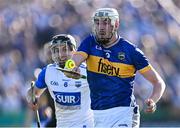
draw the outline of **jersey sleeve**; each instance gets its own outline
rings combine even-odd
[[[38,76],[38,78],[35,83],[36,87],[42,89],[42,88],[46,88],[47,86],[45,82],[45,79],[46,67],[45,68],[44,67]]]
[[[151,67],[147,58],[144,54],[139,48],[135,47],[133,51],[133,55],[132,53],[133,58],[133,62],[136,69],[137,71],[138,69],[140,73],[143,73],[149,70]]]

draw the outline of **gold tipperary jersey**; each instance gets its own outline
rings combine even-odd
[[[116,43],[112,46],[108,48],[105,48],[96,42],[95,38],[93,35],[89,35],[80,45],[76,54],[80,54],[86,57],[87,57],[86,64],[87,62],[87,77],[89,85],[91,92],[91,108],[94,110],[102,110],[114,107],[123,106],[130,106],[135,103],[135,102],[133,94],[133,89],[135,74],[138,69],[141,73],[145,72],[151,68],[146,57],[144,55],[142,51],[126,40],[125,40],[119,36],[119,37]]]

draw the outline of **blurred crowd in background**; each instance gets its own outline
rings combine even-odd
[[[153,118],[149,118],[145,121],[150,122],[154,120],[159,121],[169,120],[178,122],[180,118],[180,26],[178,22],[171,13],[161,6],[159,1],[155,0],[76,0],[0,0],[0,112],[4,114],[5,117],[9,113],[24,113],[18,118],[23,118],[20,122],[20,126],[30,126],[26,122],[30,112],[25,99],[27,88],[30,87],[30,81],[35,79],[37,69],[39,69],[48,64],[50,59],[46,50],[48,48],[45,46],[55,34],[66,33],[73,35],[79,43],[91,30],[91,15],[97,8],[104,7],[112,7],[117,9],[120,15],[120,27],[119,31],[120,35],[138,46],[146,55],[152,64],[162,76],[166,83],[167,87],[162,99],[158,104],[158,111],[162,111],[162,113],[159,112],[155,113]],[[137,75],[135,83],[135,92],[138,103],[143,110],[143,100],[152,92],[152,86],[139,75]],[[12,123],[13,118],[8,118],[3,120],[3,115],[1,113],[0,120],[0,126],[14,125]],[[173,6],[177,9],[174,13],[180,14],[180,0],[173,0]],[[1,124],[5,120],[6,124]]]

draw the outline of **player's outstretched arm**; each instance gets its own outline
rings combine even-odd
[[[146,108],[145,112],[149,112],[151,113],[155,111],[156,109],[156,104],[160,99],[163,94],[164,90],[165,90],[165,86],[166,86],[163,80],[160,75],[156,72],[154,68],[152,67],[151,69],[141,74],[145,77],[143,78],[145,78],[150,82],[152,83],[153,87],[153,91],[149,98],[145,100]]]
[[[72,59],[75,63],[76,67],[80,67],[78,66],[87,59],[86,57],[80,54],[77,54],[77,53],[73,55],[72,58]],[[75,68],[75,70],[76,70],[76,69]]]

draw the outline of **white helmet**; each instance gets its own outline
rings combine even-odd
[[[93,34],[95,35],[96,39],[98,42],[99,43],[104,43],[109,42],[110,39],[111,41],[112,36],[117,32],[119,25],[119,15],[116,9],[112,8],[99,8],[101,9],[97,9],[93,15],[92,17],[93,27]],[[107,30],[106,28],[106,36],[102,37],[100,37],[100,36],[97,29],[98,29],[98,25],[97,27],[96,22],[98,20],[102,20],[100,19],[107,19],[105,20],[109,19],[111,26],[113,27],[112,30]]]
[[[70,51],[74,51],[76,48],[76,40],[71,35],[65,34],[60,34],[55,36],[54,36],[51,41],[50,44],[50,48],[52,56],[52,60],[57,64],[60,66],[64,66],[65,62],[65,60],[62,60],[60,56],[60,52],[58,48],[60,45],[65,45],[66,47],[66,49],[70,49]],[[68,53],[65,54],[68,55]]]
[[[70,45],[72,45],[76,50],[76,40],[74,39],[75,38],[68,34],[58,34],[60,35],[55,35],[52,39],[50,43],[50,47],[53,47],[62,43],[66,43],[65,42],[69,44]]]

